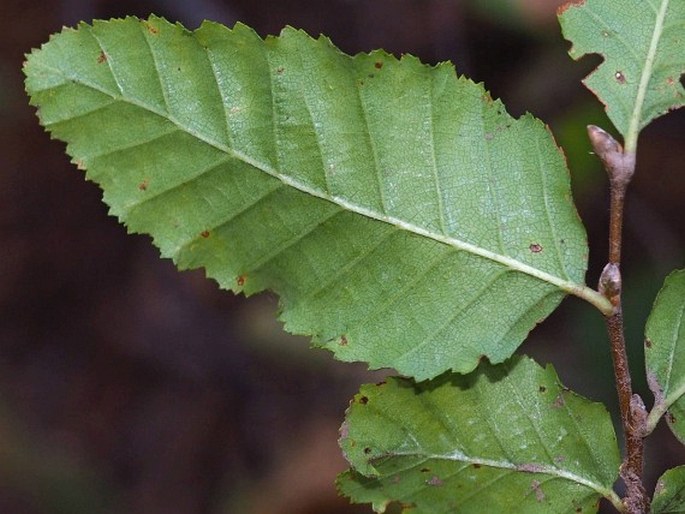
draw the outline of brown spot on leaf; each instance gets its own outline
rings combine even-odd
[[[533,480],[531,484],[531,488],[535,493],[536,501],[539,503],[543,501],[544,501],[545,497],[544,493],[541,488],[541,484],[538,480]]]
[[[668,422],[672,424],[674,424],[676,423],[676,419],[674,415],[669,411],[670,412],[667,412],[665,416]]]
[[[565,404],[564,398],[563,398],[562,394],[558,394],[552,404],[552,408],[558,409],[563,407]]]
[[[651,348],[652,346],[652,341],[648,338],[646,338],[644,343],[646,348]]]
[[[420,469],[420,472],[425,473],[427,473],[431,471],[429,468],[425,467]]]
[[[477,469],[481,468],[481,464],[477,463],[473,463],[473,465],[472,465],[474,469]]]
[[[539,244],[537,243],[532,243],[531,245],[530,243],[529,250],[533,253],[539,253],[543,251],[543,247]]]
[[[539,392],[542,393],[546,392],[547,389],[546,388],[544,385],[540,385],[539,388]]]
[[[381,61],[376,61],[374,65],[375,68],[377,69],[381,69],[383,66],[383,62]]]
[[[625,76],[624,75],[621,71],[616,71],[614,75],[614,77],[619,84],[625,84],[626,80]]]
[[[205,238],[209,238],[210,234],[211,233],[207,230],[203,230],[200,234],[201,237],[207,239]]]
[[[246,277],[245,275],[241,275],[237,277],[236,281],[238,286],[243,287],[246,281]]]
[[[365,405],[367,404],[369,400],[368,397],[364,396],[361,396],[359,399],[359,403],[363,405]]]
[[[340,336],[339,345],[342,346],[346,346],[348,345],[348,341],[345,335],[341,335],[343,336]]]
[[[443,485],[443,481],[437,476],[433,475],[430,479],[426,481],[426,484],[432,486],[439,487]]]
[[[149,181],[148,179],[144,179],[138,186],[138,189],[141,191],[145,191],[147,190],[149,185]]]
[[[363,450],[364,454],[368,455],[368,453],[369,455],[372,451],[370,447],[365,447]]]
[[[147,21],[143,21],[143,24],[149,33],[153,35],[157,35],[159,33],[159,29],[153,26],[148,22]]]
[[[284,71],[285,71],[283,66],[280,66],[276,69],[276,73],[279,74],[279,75],[284,73]]]
[[[107,61],[107,56],[105,52],[103,51],[101,51],[98,56],[97,61],[98,64],[101,64]]]

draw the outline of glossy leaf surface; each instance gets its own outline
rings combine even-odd
[[[372,503],[378,512],[383,512],[390,502],[398,502],[413,514],[506,512],[511,513],[557,513],[596,512],[599,497],[606,496],[617,505],[620,501],[610,488],[618,475],[620,461],[611,419],[603,406],[579,397],[561,386],[552,367],[544,369],[525,356],[497,366],[484,365],[468,376],[448,374],[429,382],[417,383],[407,379],[393,378],[382,384],[363,386],[352,402],[341,432],[341,446],[353,469],[339,477],[339,490],[354,501]]]
[[[146,21],[130,18],[66,29],[28,57],[26,86],[43,124],[56,138],[66,141],[74,162],[104,189],[104,200],[132,232],[151,234],[156,245],[182,269],[201,267],[223,287],[249,294],[268,289],[279,293],[286,330],[313,336],[315,344],[332,350],[340,360],[368,362],[373,367],[391,367],[422,380],[449,369],[470,372],[484,355],[496,363],[509,357],[533,326],[551,312],[568,292],[584,296],[601,307],[608,307],[605,299],[583,285],[588,250],[585,235],[572,203],[565,161],[545,126],[530,116],[514,119],[482,87],[456,74],[449,63],[431,69],[409,55],[399,60],[383,52],[346,57],[325,38],[315,40],[293,28],[264,41],[242,24],[231,30],[209,21],[193,32],[154,17]]]

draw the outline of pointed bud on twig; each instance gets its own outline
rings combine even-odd
[[[633,394],[631,398],[630,406],[631,418],[631,422],[635,431],[643,436],[647,436],[646,429],[647,420],[648,414],[643,399],[637,394]]]
[[[632,153],[625,153],[621,145],[609,133],[598,127],[590,124],[587,128],[589,137],[594,150],[603,163],[613,186],[618,186],[625,187],[630,181],[634,172],[635,166],[635,155]]]
[[[623,150],[620,144],[614,139],[612,135],[599,127],[594,125],[588,125],[587,128],[589,137],[594,149],[598,156],[603,159],[610,154],[623,153]]]
[[[608,263],[604,268],[600,277],[598,287],[598,291],[608,299],[614,306],[618,305],[620,298],[622,283],[620,270],[618,265],[614,263]]]

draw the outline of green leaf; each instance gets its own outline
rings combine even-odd
[[[660,477],[656,485],[655,491],[651,507],[651,514],[668,514],[685,513],[685,466],[681,466],[668,470]]]
[[[612,490],[612,484],[617,479],[620,459],[611,420],[604,407],[577,396],[561,386],[551,365],[544,369],[525,356],[497,366],[484,365],[468,376],[446,374],[430,382],[416,383],[408,379],[391,378],[385,383],[363,386],[352,402],[341,430],[341,446],[353,469],[339,477],[339,489],[354,501],[372,503],[377,512],[382,512],[392,502],[398,502],[413,514],[446,512],[473,513],[495,512],[518,513],[570,513],[595,511],[602,495],[620,507],[620,500]]]
[[[621,134],[626,138],[625,147],[632,151],[639,131],[654,119],[671,110],[685,105],[685,90],[679,80],[685,69],[685,2],[680,0],[586,0],[567,4],[560,15],[560,21],[565,38],[574,43],[569,53],[575,60],[591,52],[604,56],[604,62],[584,80],[585,85],[605,104],[608,116]]]
[[[343,361],[366,361],[373,367],[390,367],[423,380],[449,369],[470,372],[484,355],[497,363],[509,357],[535,324],[548,315],[568,292],[583,297],[608,313],[612,309],[605,298],[583,285],[588,250],[585,234],[572,203],[565,161],[546,127],[529,115],[514,120],[481,86],[456,75],[451,64],[428,67],[409,55],[399,60],[381,51],[347,57],[324,38],[314,40],[301,31],[286,28],[280,37],[261,38],[240,23],[232,30],[207,21],[194,33],[155,17],[145,21],[129,18],[66,29],[28,57],[26,86],[43,124],[56,137],[66,142],[76,164],[104,189],[104,200],[131,231],[151,234],[162,253],[183,269],[201,267],[222,286],[249,294],[271,288],[281,296],[282,318],[288,331],[313,336],[315,344],[330,349]]]
[[[660,417],[668,411],[666,418],[671,429],[681,442],[685,443],[685,371],[685,270],[679,270],[668,276],[656,299],[646,325],[645,354],[648,383],[655,396],[655,405],[648,419],[649,431],[653,430]]]

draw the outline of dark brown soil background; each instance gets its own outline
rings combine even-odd
[[[106,211],[97,188],[86,182],[64,154],[63,144],[50,140],[40,127],[23,91],[21,69],[24,53],[46,41],[49,34],[82,20],[155,12],[194,29],[204,17],[231,25],[240,19],[264,35],[277,32],[286,24],[327,35],[348,54],[382,47],[397,54],[411,53],[430,63],[451,59],[460,71],[481,82],[517,116],[528,110],[549,123],[569,158],[579,211],[588,227],[592,251],[588,282],[594,284],[606,254],[607,180],[589,152],[583,128],[590,121],[610,128],[597,102],[578,82],[599,59],[572,64],[554,18],[555,1],[380,0],[276,1],[237,0],[35,1],[1,0],[0,5],[0,512],[12,514],[174,514],[322,514],[370,512],[370,507],[352,507],[336,496],[332,480],[345,466],[335,439],[348,401],[362,382],[377,380],[362,367],[337,363],[325,352],[308,350],[306,341],[283,334],[274,318],[278,300],[269,294],[247,300],[219,290],[199,272],[178,273],[169,262],[160,260],[147,237],[129,236]],[[655,294],[669,270],[683,266],[685,251],[685,112],[677,112],[650,126],[642,135],[637,176],[629,200],[624,267],[629,338],[637,385],[643,388],[641,353],[643,325]],[[578,300],[570,299],[523,346],[541,362],[554,362],[566,385],[615,409],[608,349],[600,315]],[[650,488],[664,468],[685,463],[683,449],[662,426],[648,449]]]

